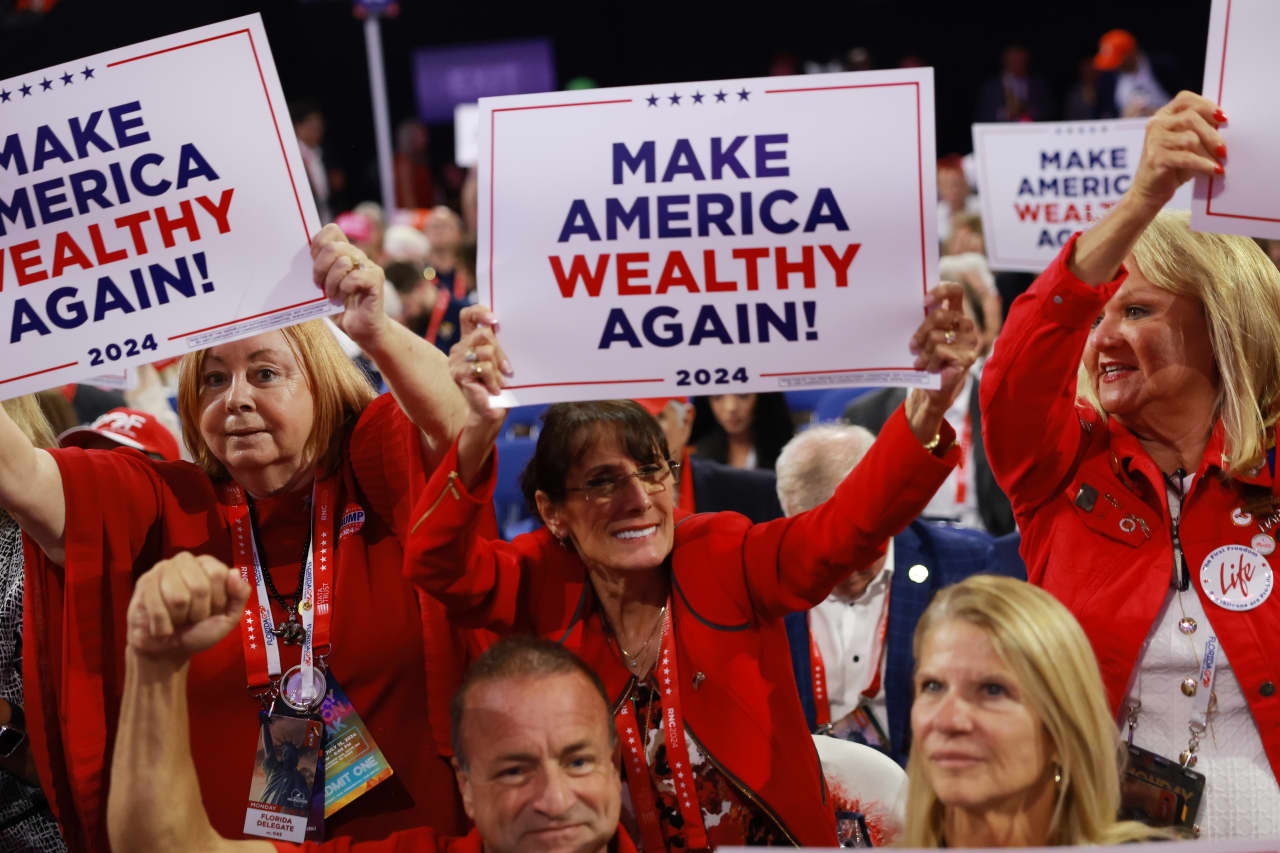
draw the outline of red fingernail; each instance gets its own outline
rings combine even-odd
[[[1215,150],[1215,155],[1219,158],[1225,158],[1227,155],[1227,150],[1225,144],[1220,144]]]
[[[1219,175],[1224,175],[1224,167],[1220,164],[1215,164],[1215,172]]]
[[[1214,115],[1214,120],[1219,123],[1223,123],[1227,122],[1227,117],[1224,112],[1219,108]]]

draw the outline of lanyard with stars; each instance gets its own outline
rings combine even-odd
[[[245,655],[248,690],[266,703],[274,695],[281,671],[278,639],[274,633],[274,622],[254,539],[255,535],[244,493],[238,485],[229,482],[223,489],[238,571],[243,579],[256,589],[258,607],[247,606],[241,618],[242,643]],[[330,648],[332,585],[332,546],[330,529],[336,506],[337,490],[336,477],[313,483],[312,502],[313,512],[310,545],[303,566],[303,593],[298,608],[305,634],[301,655],[301,683],[310,685],[317,655],[323,661]]]
[[[657,671],[668,764],[672,773],[676,796],[683,820],[682,833],[686,850],[706,849],[709,845],[685,739],[677,664],[672,632],[670,600],[664,617],[662,641]],[[616,724],[623,742],[631,798],[641,832],[645,850],[658,851],[666,849],[644,747],[646,734],[639,733],[632,702],[628,700],[623,702],[616,715]]]

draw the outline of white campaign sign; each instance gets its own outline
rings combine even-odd
[[[1084,230],[1114,205],[1128,187],[1139,163],[1147,119],[1119,119],[1081,122],[996,123],[972,125],[984,235],[990,266],[994,269],[1039,273],[1046,268],[1073,233]],[[1190,185],[1183,185],[1167,208],[1187,210],[1191,203]]]
[[[480,100],[479,280],[481,301],[490,303],[502,324],[501,341],[517,373],[498,402],[508,405],[567,400],[759,391],[845,385],[936,385],[936,377],[913,370],[907,340],[922,318],[923,294],[937,279],[932,69],[715,81],[489,98]]]
[[[311,281],[309,239],[320,227],[260,17],[252,15],[111,51],[0,81],[0,332],[4,355],[0,375],[0,398],[11,397],[309,319],[335,311]]]
[[[1191,226],[1196,230],[1280,239],[1280,160],[1275,155],[1277,142],[1280,138],[1280,107],[1272,93],[1280,69],[1280,51],[1276,51],[1276,40],[1280,35],[1280,4],[1267,0],[1214,0],[1211,10],[1204,77],[1203,95],[1219,104],[1228,121],[1220,130],[1228,150],[1223,177],[1196,178]]]

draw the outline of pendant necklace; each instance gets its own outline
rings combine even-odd
[[[247,501],[250,519],[253,529],[253,536],[262,575],[270,597],[276,602],[287,615],[286,621],[275,626],[271,632],[285,645],[299,645],[306,639],[306,629],[299,620],[299,603],[302,597],[305,580],[307,558],[310,554],[311,534],[311,526],[309,522],[303,544],[298,585],[293,595],[287,598],[278,592],[268,568],[265,553],[258,530],[254,501],[250,496]],[[308,513],[310,512],[308,499]]]
[[[624,663],[628,670],[634,671],[634,667],[653,645],[655,638],[661,635],[661,628],[663,624],[666,611],[666,603],[660,610],[655,625],[649,636],[638,650],[634,652],[628,652],[622,645],[620,640],[615,633],[618,648],[624,659]]]

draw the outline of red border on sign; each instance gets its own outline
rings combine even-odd
[[[1212,211],[1213,193],[1215,177],[1211,175],[1208,180],[1208,185],[1205,210],[1205,215],[1209,216],[1267,222],[1280,222],[1280,217],[1264,217]],[[1216,100],[1221,108],[1225,76],[1225,63],[1231,11],[1231,2],[1228,0],[1226,7],[1219,76],[1219,86]]]
[[[914,87],[917,122],[917,184],[920,216],[919,222],[922,280],[922,296],[927,296],[929,285],[927,277],[927,250],[925,238],[925,206],[923,192],[923,136],[919,81],[764,90],[764,94],[771,95],[907,86]],[[489,308],[495,310],[493,263],[495,225],[494,216],[495,159],[496,145],[496,113],[540,109],[632,103],[634,99],[623,99],[500,108],[491,111],[490,138],[490,191],[489,206],[490,220],[489,271],[490,287]],[[503,386],[509,390],[540,387],[627,384],[650,382],[666,382],[664,378],[646,379],[604,380],[553,382]],[[774,377],[798,375],[892,371],[915,371],[915,367],[872,367],[864,368],[818,370],[787,373],[761,373],[760,377]]]
[[[34,376],[59,370],[79,364],[79,360],[31,372],[24,374],[8,378],[0,381],[0,385]]]

